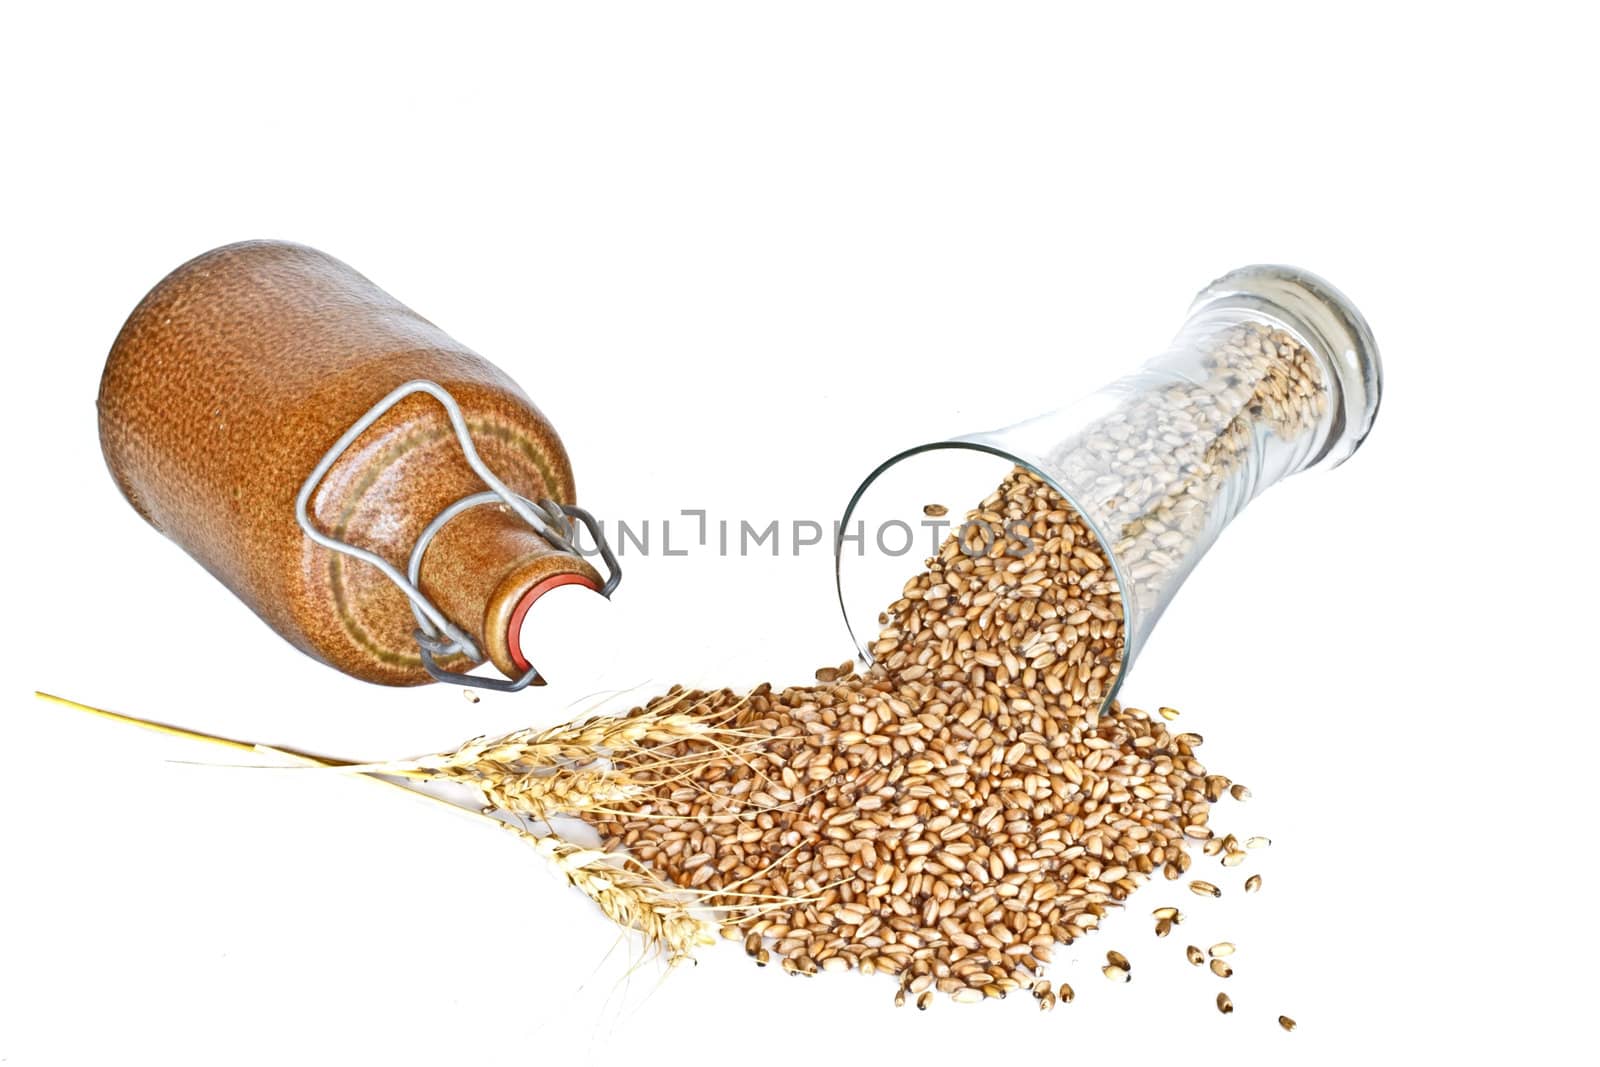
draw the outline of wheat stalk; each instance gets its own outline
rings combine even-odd
[[[574,845],[554,835],[540,835],[495,817],[489,812],[424,792],[410,783],[418,777],[470,781],[469,774],[443,773],[445,764],[432,772],[414,765],[410,774],[395,774],[386,768],[405,765],[360,763],[216,735],[96,707],[38,691],[36,697],[56,705],[163,734],[264,755],[288,757],[305,764],[351,773],[444,805],[460,813],[486,820],[523,838],[618,925],[639,931],[648,944],[663,951],[673,964],[691,956],[694,950],[715,940],[713,926],[692,914],[686,901],[703,898],[705,894],[685,893],[611,852]],[[481,757],[513,753],[512,766],[531,755],[595,759],[596,751],[582,748],[587,742],[609,749],[648,742],[664,743],[702,738],[710,724],[659,708],[654,712],[521,733],[519,743],[503,739],[488,745],[469,744],[448,755],[465,760],[476,753],[475,763],[448,769],[461,772],[471,765],[482,775],[477,783],[489,805],[507,812],[544,815],[559,810],[605,810],[606,805],[630,798],[636,789],[608,770],[557,768],[550,774],[519,773],[507,776],[504,764]]]
[[[620,865],[614,855],[599,849],[584,848],[553,836],[542,836],[509,824],[501,824],[521,836],[558,869],[569,883],[592,899],[606,916],[619,925],[640,931],[648,942],[665,950],[670,965],[691,958],[695,949],[715,942],[713,925],[695,916],[681,897],[654,876]]]
[[[556,814],[606,811],[641,794],[644,788],[621,775],[595,768],[573,769],[556,768],[552,773],[531,772],[504,777],[486,776],[469,779],[465,782],[477,789],[488,807],[543,819]]]
[[[733,757],[757,742],[727,724],[745,705],[745,699],[726,689],[710,694],[677,689],[622,716],[599,716],[539,730],[525,730],[495,738],[475,738],[452,750],[412,759],[343,766],[346,771],[404,778],[415,781],[450,781],[476,790],[487,807],[543,819],[558,814],[618,814],[618,806],[674,781],[695,782],[695,772],[711,759]]]

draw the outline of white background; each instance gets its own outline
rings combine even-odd
[[[1138,5],[1122,15],[1020,5],[315,5],[37,5],[5,16],[3,209],[7,476],[6,699],[0,723],[0,1060],[7,1063],[435,1061],[638,1063],[710,1058],[1079,1062],[1200,1056],[1244,1063],[1575,1056],[1594,990],[1592,759],[1596,237],[1594,27],[1532,3],[1481,16],[1461,6]],[[223,768],[232,755],[73,715],[31,699],[34,688],[230,734],[346,756],[401,756],[572,713],[578,683],[469,705],[455,689],[382,690],[346,679],[295,652],[121,501],[99,459],[93,401],[102,360],[125,314],[162,274],[201,250],[249,236],[297,239],[341,257],[517,377],[566,436],[585,503],[601,515],[832,519],[878,459],[921,440],[1005,423],[1061,404],[1160,349],[1202,284],[1245,262],[1294,262],[1329,277],[1367,314],[1386,357],[1387,392],[1375,432],[1351,463],[1274,488],[1230,529],[1164,619],[1124,693],[1133,704],[1180,706],[1212,766],[1250,784],[1256,800],[1217,811],[1217,824],[1274,836],[1260,896],[1211,906],[1158,883],[1063,962],[1079,1001],[1042,1017],[1028,1001],[895,1012],[886,980],[757,971],[729,944],[665,979],[513,839],[365,782],[304,771]],[[796,681],[850,652],[834,603],[829,554],[632,560],[598,686]],[[1211,1006],[1220,983],[1181,962],[1182,942],[1238,941],[1231,1018]],[[1169,942],[1152,938],[1147,909],[1174,899],[1193,917]],[[1135,982],[1113,989],[1097,972],[1112,946],[1134,958]]]

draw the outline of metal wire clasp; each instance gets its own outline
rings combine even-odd
[[[575,555],[579,552],[569,536],[575,518],[589,531],[609,572],[599,593],[608,598],[621,580],[620,566],[595,518],[585,509],[547,499],[535,502],[514,493],[484,464],[473,443],[462,410],[447,390],[431,380],[414,380],[395,388],[349,427],[312,470],[296,496],[295,513],[298,524],[310,540],[328,549],[373,565],[407,596],[418,625],[413,633],[424,667],[434,679],[508,692],[521,690],[538,679],[538,669],[531,666],[520,678],[503,680],[475,676],[441,669],[434,658],[462,654],[479,663],[486,657],[464,630],[454,624],[418,587],[421,559],[430,541],[447,522],[469,508],[487,503],[504,503],[556,549]],[[467,463],[490,489],[464,497],[442,510],[418,536],[405,574],[376,553],[334,538],[315,527],[309,516],[309,499],[328,471],[361,434],[397,403],[416,392],[432,396],[445,410]]]

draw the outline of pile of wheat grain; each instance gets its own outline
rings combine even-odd
[[[1122,657],[1121,606],[1113,574],[1085,525],[1041,479],[1019,468],[967,518],[1007,532],[974,559],[952,538],[888,610],[870,669],[804,687],[668,695],[757,743],[715,753],[693,738],[667,741],[653,749],[664,769],[632,773],[632,795],[586,817],[601,831],[606,849],[624,852],[721,910],[726,927],[760,960],[774,955],[795,972],[854,969],[895,974],[912,994],[934,988],[964,1000],[1005,993],[1037,975],[1057,944],[1072,942],[1155,871],[1180,878],[1189,865],[1186,842],[1210,839],[1208,807],[1231,783],[1206,771],[1193,754],[1198,736],[1170,733],[1165,718],[1102,702]]]

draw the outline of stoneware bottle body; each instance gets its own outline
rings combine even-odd
[[[407,597],[373,566],[317,545],[299,528],[295,498],[316,464],[349,427],[395,387],[421,378],[440,384],[461,406],[480,457],[511,490],[528,499],[575,503],[571,463],[552,425],[508,376],[341,262],[308,247],[256,240],[218,248],[183,265],[154,287],[127,320],[108,357],[97,402],[103,453],[119,488],[141,516],[182,547],[294,646],[347,674],[387,685],[429,682],[412,635],[417,626]],[[376,553],[403,571],[419,534],[447,505],[486,488],[465,459],[444,409],[430,396],[407,396],[357,438],[322,478],[309,502],[309,517],[323,533]],[[550,583],[577,582],[598,589],[599,575],[585,559],[555,549],[504,505],[486,504],[463,511],[440,530],[422,558],[418,587],[510,677],[527,668],[512,620]],[[460,656],[442,666],[462,671],[473,665]]]

